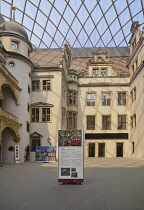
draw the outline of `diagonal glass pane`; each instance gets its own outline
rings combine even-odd
[[[113,3],[109,0],[105,1],[106,0],[100,0],[99,3],[101,7],[103,12],[105,13],[111,5]]]
[[[103,16],[103,15],[98,5],[91,14],[93,20],[96,25],[99,21]]]
[[[40,4],[40,7],[39,7],[42,12],[47,16],[50,14],[50,9],[51,11],[52,5],[46,0],[42,0]]]
[[[127,4],[126,0],[118,0],[114,3],[116,4],[114,4],[118,14],[120,14],[127,6]]]
[[[112,35],[116,34],[116,32],[120,29],[120,25],[118,20],[116,19],[112,24],[110,27],[110,28]]]
[[[65,11],[63,17],[64,15],[64,17],[67,21],[69,25],[71,24],[75,16],[71,9],[68,7],[67,7]]]
[[[57,26],[59,22],[61,17],[57,11],[53,8],[49,18],[50,18],[53,23]]]
[[[27,1],[25,12],[27,14],[32,18],[35,19],[36,15],[37,9],[34,5],[33,7],[33,4],[32,4],[28,2]]]
[[[110,25],[117,15],[115,10],[114,7],[111,7],[105,15],[106,18],[109,25]]]
[[[62,19],[59,26],[59,29],[62,33],[64,37],[67,33],[69,29],[69,27],[63,19]]]
[[[89,15],[84,6],[82,6],[77,14],[78,18],[79,18],[81,23],[84,24]],[[84,16],[84,14],[85,14],[85,15]]]
[[[125,10],[121,13],[119,17],[121,24],[122,25],[124,25],[127,21],[131,19],[131,17],[128,9]]]
[[[78,38],[79,39],[82,46],[85,44],[88,38],[84,30],[82,30],[79,35]]]
[[[107,24],[104,18],[102,18],[102,19],[97,26],[98,32],[99,30],[100,35],[102,35],[107,28]]]
[[[45,15],[43,15],[39,10],[36,18],[37,23],[38,23],[43,27],[47,26],[46,25],[47,19]]]

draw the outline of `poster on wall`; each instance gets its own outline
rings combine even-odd
[[[20,158],[19,149],[19,145],[15,145],[15,163],[20,163]]]
[[[65,130],[59,130],[58,133],[58,141],[59,155],[58,174],[58,180],[59,182],[68,183],[68,182],[79,183],[83,182],[83,169],[84,165],[83,146],[83,132],[80,130],[75,130],[71,131]]]
[[[39,162],[49,162],[56,161],[56,147],[54,146],[37,146],[36,149],[36,154],[35,152],[36,156],[36,161]]]

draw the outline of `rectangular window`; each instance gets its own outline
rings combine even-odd
[[[51,120],[50,112],[50,108],[42,108],[42,122],[50,122]]]
[[[35,152],[36,151],[36,147],[39,146],[40,146],[40,137],[32,137],[31,142],[31,152]]]
[[[51,80],[43,80],[43,90],[51,90]]]
[[[97,77],[99,74],[99,69],[93,69],[92,77],[93,75],[93,77]]]
[[[95,106],[95,93],[87,93],[87,98],[86,102],[87,106]]]
[[[30,95],[30,86],[28,84],[28,92]]]
[[[118,106],[122,106],[126,105],[126,92],[119,92],[118,95]]]
[[[126,115],[118,115],[118,130],[125,130],[126,128]]]
[[[131,102],[132,104],[135,99],[136,101],[136,87],[134,87],[130,93]]]
[[[132,153],[136,152],[135,151],[135,146],[133,141],[132,143]]]
[[[101,76],[107,76],[107,69],[101,69]]]
[[[31,121],[34,122],[39,122],[39,108],[32,108],[31,111]]]
[[[105,130],[110,130],[111,128],[111,116],[109,115],[107,116],[102,116],[102,129]]]
[[[77,104],[77,92],[75,91],[69,91],[68,94],[68,104]]]
[[[69,131],[70,130],[75,129],[77,129],[77,113],[73,112],[69,112],[68,115],[68,120],[67,118],[68,122],[67,124],[68,126]]]
[[[29,132],[29,128],[30,126],[29,122],[27,122],[27,132]]]
[[[130,121],[131,119],[131,129],[136,127],[136,114],[132,115],[134,116],[131,116]]]
[[[87,116],[87,130],[95,130],[95,116]]]
[[[12,41],[11,44],[11,48],[14,49],[18,49],[19,47],[19,42],[15,41]]]
[[[111,104],[111,92],[103,92],[102,95],[102,106],[110,106]]]
[[[32,90],[39,90],[40,88],[40,81],[38,80],[34,80],[36,81],[32,81]]]

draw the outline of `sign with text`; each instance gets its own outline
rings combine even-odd
[[[19,149],[19,145],[15,145],[15,163],[20,163],[20,158]]]
[[[58,135],[59,155],[59,160],[58,181],[63,183],[68,182],[79,183],[83,182],[83,158],[83,132],[80,130],[66,131],[68,130],[60,130],[58,131]]]

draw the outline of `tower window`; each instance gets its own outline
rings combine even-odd
[[[17,41],[12,41],[11,44],[11,48],[14,49],[18,49],[19,47],[19,42]]]
[[[14,67],[15,66],[15,62],[11,61],[10,60],[9,65],[10,67]]]

